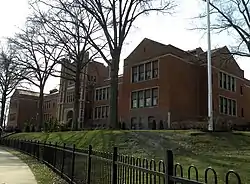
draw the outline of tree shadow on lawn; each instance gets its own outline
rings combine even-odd
[[[167,149],[173,150],[174,154],[185,153],[186,156],[191,155],[193,155],[192,150],[192,149],[187,147],[187,146],[180,144],[171,138],[171,134],[167,136],[165,136],[157,132],[131,131],[130,133],[131,139],[134,141],[126,145],[123,146],[125,147],[121,149],[121,153],[126,154],[132,155],[137,157],[146,158],[150,159],[163,160]],[[129,145],[129,150],[128,148]]]

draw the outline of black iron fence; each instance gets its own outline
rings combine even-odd
[[[65,144],[62,146],[44,142],[24,140],[6,139],[2,139],[0,142],[2,145],[16,149],[36,158],[38,160],[46,164],[56,172],[63,178],[70,183],[75,184],[209,184],[207,183],[218,184],[218,177],[216,171],[210,167],[205,170],[203,179],[199,178],[198,169],[194,166],[189,167],[186,177],[184,176],[183,167],[179,164],[174,164],[173,152],[167,149],[164,161],[159,161],[136,158],[130,156],[120,155],[118,153],[117,147],[114,148],[112,153],[102,152],[92,150],[92,145],[87,149],[78,149],[74,146],[69,147]],[[223,183],[230,184],[241,184],[240,176],[236,172],[232,171],[227,172]]]

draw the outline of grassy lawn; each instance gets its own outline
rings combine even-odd
[[[249,174],[250,170],[250,133],[247,132],[243,133],[227,133],[199,134],[199,132],[193,131],[111,131],[95,130],[97,131],[73,132],[40,133],[22,133],[9,136],[12,138],[46,141],[61,144],[65,142],[68,145],[76,144],[77,148],[87,148],[90,143],[95,150],[108,151],[112,152],[113,145],[119,147],[119,153],[130,155],[137,157],[159,160],[163,159],[165,154],[165,149],[173,149],[175,162],[181,163],[184,168],[184,174],[187,175],[187,169],[192,164],[196,166],[199,170],[199,177],[204,179],[204,170],[211,165],[216,170],[220,182],[225,179],[225,174],[228,170],[232,169],[239,173],[243,183],[250,183],[250,178]],[[234,180],[231,183],[237,184]]]
[[[56,175],[53,171],[43,164],[39,162],[35,159],[31,157],[14,150],[9,149],[8,151],[14,155],[18,157],[29,166],[34,175],[36,179],[38,184],[65,184],[68,182],[66,182]]]

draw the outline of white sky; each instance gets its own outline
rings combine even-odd
[[[204,37],[204,33],[193,31],[187,30],[193,27],[194,24],[198,25],[199,21],[195,22],[189,18],[199,15],[198,14],[201,10],[205,8],[205,4],[200,1],[202,0],[179,0],[181,3],[177,9],[174,15],[158,15],[144,16],[137,20],[135,24],[135,28],[131,30],[130,34],[127,39],[123,49],[122,56],[122,60],[138,45],[142,39],[146,37],[160,42],[166,44],[171,44],[184,50],[190,50],[198,47],[202,47],[205,51],[207,49],[207,45],[206,34]],[[29,12],[28,5],[28,0],[0,0],[0,22],[1,26],[0,31],[0,37],[12,36],[18,31],[18,27],[22,27]],[[212,35],[212,48],[226,45],[230,46],[233,42],[227,34],[221,35]],[[240,66],[245,72],[245,77],[250,79],[250,63],[248,58],[241,58],[236,60]],[[46,92],[53,88],[58,87],[59,81],[58,77],[56,79],[52,78],[48,82],[46,86]],[[122,71],[123,61],[122,61],[120,67],[121,73]]]

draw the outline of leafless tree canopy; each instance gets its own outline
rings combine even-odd
[[[250,57],[250,10],[249,8],[250,4],[250,0],[210,0],[211,10],[210,12],[211,16],[211,28],[215,33],[219,33],[227,31],[230,38],[234,38],[237,45],[232,45],[232,53],[242,56]],[[206,13],[202,13],[196,18],[201,19],[206,19]],[[205,30],[207,26],[197,27],[196,29]]]
[[[93,47],[98,50],[101,55],[106,62],[111,66],[111,87],[110,110],[110,127],[115,129],[118,128],[118,99],[117,101],[118,93],[118,73],[119,69],[120,57],[123,45],[126,38],[130,31],[132,26],[137,18],[144,14],[148,14],[152,12],[171,13],[175,6],[172,0],[107,0],[90,0],[86,1],[80,0],[72,0],[72,4],[77,6],[81,5],[87,12],[91,14],[101,27],[109,48],[109,52],[111,56],[111,63],[109,58],[106,57],[104,52],[96,45],[94,41],[91,42]]]
[[[53,35],[53,37],[63,48],[69,58],[76,62],[80,61],[83,56],[82,52],[87,52],[89,49],[94,48],[102,58],[111,68],[111,79],[110,120],[110,126],[113,128],[117,128],[118,123],[117,112],[118,80],[118,76],[120,57],[123,45],[126,38],[130,31],[133,24],[137,18],[144,14],[146,15],[152,12],[171,13],[175,6],[174,2],[171,0],[90,0],[86,1],[80,0],[54,0],[50,1],[46,0],[33,0],[32,6],[33,6],[37,14],[36,20],[44,25],[47,34]],[[76,68],[75,87],[77,87],[79,72],[82,67],[80,64],[76,64]],[[76,89],[75,96],[75,100],[78,94]],[[106,44],[108,48],[108,54],[105,48]],[[42,7],[46,10],[41,11]]]
[[[124,42],[135,20],[140,16],[144,14],[148,14],[151,12],[156,11],[154,12],[168,13],[172,12],[175,5],[172,0],[118,0],[92,0],[88,1],[78,0],[73,0],[72,3],[79,5],[92,15],[101,27],[106,39],[108,43],[110,53],[112,58],[114,57],[114,51],[118,49],[121,50]],[[103,53],[103,57],[107,63],[111,64],[104,54]],[[102,50],[97,47],[95,48],[102,52]],[[93,44],[95,46],[94,41]]]
[[[104,49],[106,45],[100,34],[100,27],[91,15],[87,13],[84,9],[79,6],[72,6],[72,4],[67,1],[55,0],[49,1],[35,1],[31,4],[35,12],[35,17],[32,18],[32,21],[38,22],[43,24],[45,30],[55,42],[63,47],[66,57],[71,63],[73,62],[76,64],[73,67],[63,66],[70,70],[69,75],[73,75],[72,77],[67,79],[75,81],[75,77],[76,67],[82,68],[89,62],[82,62],[84,58],[84,55],[90,55],[88,61],[100,58],[98,53],[90,44],[90,39],[96,43],[100,42],[102,44],[97,44],[99,48]],[[41,10],[42,4],[47,10]],[[102,42],[99,41],[102,39]]]
[[[9,41],[14,48],[18,51],[16,55],[17,59],[17,63],[19,67],[25,70],[29,74],[21,76],[35,86],[39,88],[40,95],[39,98],[39,125],[42,126],[43,122],[43,98],[45,85],[49,77],[52,73],[59,60],[65,56],[63,50],[63,48],[59,45],[57,45],[47,32],[43,29],[43,25],[36,22],[30,21],[32,19],[28,19],[25,29],[21,30],[20,33],[17,33],[14,38],[9,38]]]
[[[8,45],[6,46],[1,48],[0,53],[0,83],[1,103],[0,126],[2,126],[4,121],[6,104],[10,95],[11,95],[14,90],[18,87],[22,87],[22,84],[23,76],[27,74],[26,71],[17,64],[16,50]]]
[[[83,68],[92,60],[98,58],[99,52],[92,47],[90,43],[90,38],[91,36],[91,41],[95,41],[96,45],[97,45],[101,38],[100,31],[100,27],[95,19],[80,6],[74,6],[70,3],[66,1],[56,0],[51,1],[35,1],[32,5],[35,12],[35,17],[32,18],[32,21],[38,22],[43,25],[46,31],[54,41],[56,43],[62,47],[66,56],[67,57],[63,60],[68,62],[60,62],[66,70],[60,75],[51,74],[54,76],[59,76],[67,80],[71,80],[75,82],[74,109],[73,117],[74,129],[77,129],[79,113],[79,106],[81,79],[81,75],[85,75]],[[98,45],[100,49],[104,49],[106,45],[104,41],[102,45]],[[41,10],[41,6],[45,7],[46,11]]]

